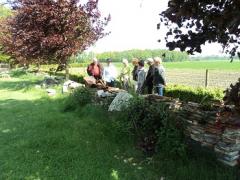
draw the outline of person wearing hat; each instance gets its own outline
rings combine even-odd
[[[154,66],[155,64],[153,79],[153,84],[155,88],[157,93],[159,96],[163,96],[163,89],[166,85],[165,74],[165,70],[162,64],[162,62],[161,58],[157,57],[155,57],[154,60]]]
[[[123,59],[122,61],[123,65],[123,67],[121,71],[120,78],[120,79],[123,89],[127,90],[129,89],[130,81],[130,72],[131,74],[130,69],[130,67],[127,59]]]
[[[149,68],[147,74],[146,79],[144,83],[144,86],[147,87],[147,92],[148,94],[152,94],[153,92],[153,84],[154,68],[154,60],[152,58],[148,58],[147,61],[148,66],[149,64]]]
[[[103,80],[106,82],[107,86],[113,87],[115,86],[115,82],[117,75],[117,71],[115,67],[112,63],[112,59],[108,58],[107,61],[107,65],[108,66],[104,67],[103,74]]]
[[[100,63],[98,62],[97,58],[93,58],[93,60],[91,64],[89,66],[88,64],[87,71],[87,72],[89,76],[93,76],[96,80],[98,80],[102,78],[102,67]]]
[[[142,60],[141,59],[138,63],[138,68],[137,83],[137,93],[139,94],[143,94],[143,86],[145,81],[146,73],[144,69],[144,61]]]

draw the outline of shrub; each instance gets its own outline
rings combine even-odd
[[[162,152],[166,155],[171,156],[182,157],[186,157],[186,147],[184,131],[184,126],[183,122],[176,118],[172,116],[171,117],[163,119],[162,123],[163,125],[160,129],[157,135],[158,137],[157,146],[158,150]]]
[[[179,85],[169,85],[171,86],[167,86],[165,90],[165,95],[171,97],[175,98],[179,98],[182,101],[190,101],[200,103],[207,103],[209,102],[222,100],[224,95],[223,90],[219,89],[213,89],[198,87],[196,88],[187,86]]]
[[[25,75],[27,75],[27,71],[23,68],[19,68],[17,69],[11,70],[10,75],[12,77],[19,77]]]
[[[229,88],[225,91],[225,95],[224,98],[225,104],[229,104],[237,106],[236,107],[239,111],[240,113],[240,77],[234,86],[232,83]]]
[[[166,152],[168,148],[172,149],[168,152],[172,155],[173,154],[181,155],[184,154],[185,149],[183,133],[183,129],[177,129],[179,128],[173,120],[170,124],[169,122],[174,116],[170,117],[169,109],[167,104],[154,102],[138,97],[130,99],[130,105],[128,108],[124,109],[123,114],[125,115],[124,122],[125,126],[129,128],[130,132],[134,134],[138,141],[138,145],[144,152],[152,154],[158,150]]]
[[[72,111],[78,109],[76,108],[81,108],[90,103],[92,103],[93,99],[93,96],[90,90],[90,89],[84,87],[80,87],[80,88],[75,89],[73,93],[68,97],[65,103],[64,111]]]

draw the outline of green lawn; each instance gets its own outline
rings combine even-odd
[[[19,180],[17,179],[36,180],[44,179],[69,180],[75,179],[88,180],[101,180],[114,179],[139,180],[143,179],[152,180],[160,180],[162,176],[166,179],[223,180],[236,179],[236,169],[226,167],[216,161],[213,156],[202,153],[190,153],[189,159],[183,161],[175,158],[168,158],[163,155],[157,155],[152,158],[147,158],[137,149],[133,138],[116,127],[115,119],[115,115],[107,116],[104,111],[96,107],[88,106],[76,112],[66,113],[62,113],[63,101],[64,97],[60,93],[59,87],[57,97],[48,97],[44,90],[33,88],[40,78],[33,77],[26,77],[7,80],[0,80],[0,179]]]

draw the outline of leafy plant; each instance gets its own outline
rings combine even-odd
[[[23,68],[19,68],[17,69],[11,70],[10,75],[12,77],[19,77],[27,74],[27,71]]]
[[[88,88],[82,87],[75,89],[73,93],[66,99],[64,109],[65,113],[67,111],[72,111],[78,109],[76,108],[81,108],[90,103],[92,103],[93,99],[93,96],[91,92]]]
[[[133,134],[135,134],[138,140],[138,145],[144,152],[149,153],[154,153],[156,150],[156,143],[158,138],[157,136],[158,132],[163,125],[162,123],[163,119],[167,118],[168,116],[167,107],[165,104],[161,104],[149,101],[139,97],[135,97],[130,100],[130,104],[128,108],[127,108],[123,111],[125,115],[125,123],[126,125]]]
[[[190,101],[200,103],[204,103],[209,102],[222,100],[222,99],[224,95],[223,91],[220,89],[209,89],[199,87],[197,88],[187,86],[179,85],[169,85],[171,86],[167,86],[165,90],[165,95],[170,97],[177,98],[178,98],[183,101]]]
[[[230,87],[231,88],[229,88],[225,91],[225,95],[224,98],[225,104],[231,104],[235,105],[240,111],[240,78],[239,78],[237,83],[235,85],[231,84]]]
[[[174,117],[171,117],[163,119],[162,123],[163,125],[158,133],[158,137],[157,148],[162,152],[167,155],[172,156],[185,157],[186,155],[186,148],[184,132],[184,124],[179,121]]]

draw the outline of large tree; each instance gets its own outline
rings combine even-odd
[[[80,51],[83,51],[105,35],[104,29],[111,17],[101,19],[101,15],[97,7],[98,3],[98,0],[89,0],[86,4],[82,4],[79,0],[15,0],[10,2],[11,6],[15,12],[13,16],[7,21],[6,25],[2,26],[1,28],[6,35],[2,36],[1,40],[4,46],[4,51],[14,57],[18,63],[26,64],[35,63],[47,63],[52,62],[61,65],[66,65],[70,56]]]
[[[201,53],[201,45],[205,44],[206,42],[210,43],[215,42],[222,44],[224,51],[234,57],[237,53],[240,58],[239,48],[240,42],[240,0],[213,0],[209,1],[203,0],[169,0],[168,7],[165,11],[160,14],[161,18],[160,19],[162,24],[168,26],[169,30],[166,35],[167,47],[171,50],[178,48],[182,51],[185,50],[191,54],[195,52]]]

